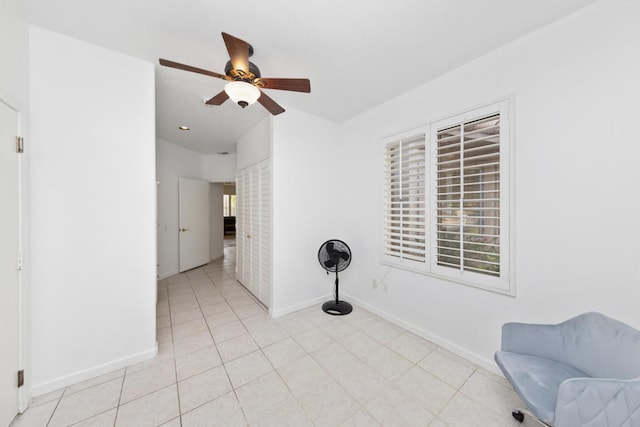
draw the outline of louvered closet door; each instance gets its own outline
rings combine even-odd
[[[251,271],[252,267],[251,252],[251,173],[246,170],[239,173],[237,179],[236,199],[237,207],[236,230],[237,270],[237,280],[250,290],[251,282]]]
[[[269,162],[266,161],[239,172],[237,180],[237,220],[239,225],[237,237],[237,279],[264,304],[269,307],[270,299],[270,264],[271,260],[270,251],[271,231],[270,208],[271,203],[270,170]]]
[[[243,221],[244,232],[243,237],[245,244],[243,253],[244,263],[244,283],[247,288],[250,288],[252,280],[251,273],[252,269],[251,246],[251,224],[252,212],[251,189],[252,185],[250,173],[245,173],[245,180],[244,190],[245,196],[245,213],[242,223]]]
[[[270,208],[271,202],[270,168],[268,164],[260,168],[260,215],[259,219],[260,223],[260,291],[259,298],[262,303],[269,307],[270,299],[270,291],[271,241],[271,218],[270,220],[271,212]]]
[[[245,216],[245,192],[244,188],[245,180],[245,175],[238,175],[236,181],[236,279],[242,283],[245,281],[245,273],[244,275],[245,264],[243,255],[245,251],[245,234],[246,236],[243,220]]]
[[[260,225],[259,217],[260,213],[260,173],[259,169],[253,169],[250,173],[250,178],[251,182],[250,189],[250,209],[251,213],[250,226],[250,230],[248,244],[250,248],[251,270],[249,284],[249,289],[255,296],[259,298],[260,292]]]

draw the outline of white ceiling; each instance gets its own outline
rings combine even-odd
[[[203,100],[220,92],[226,83],[222,80],[159,66],[159,57],[222,73],[228,57],[220,32],[225,31],[252,44],[256,52],[250,60],[259,66],[263,77],[298,77],[311,79],[311,94],[270,90],[268,94],[285,108],[293,108],[337,122],[341,122],[414,88],[467,62],[592,3],[597,0],[354,0],[245,0],[240,2],[212,0],[27,0],[29,23],[156,63],[156,102],[157,136],[203,153],[236,152],[235,141],[268,114],[259,103],[243,109],[229,101],[219,107],[203,105]],[[187,124],[192,130],[184,133],[176,128]]]

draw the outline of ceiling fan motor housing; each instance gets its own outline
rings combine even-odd
[[[261,76],[259,68],[253,63],[249,61],[248,64],[249,69],[247,73],[242,70],[235,70],[230,60],[225,64],[225,74],[235,80],[239,80],[246,81],[252,84],[252,80],[256,78],[260,78]]]

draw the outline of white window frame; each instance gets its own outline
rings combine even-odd
[[[385,255],[385,233],[383,229],[381,263],[387,265],[435,277],[449,281],[511,296],[515,295],[514,270],[514,215],[513,196],[515,187],[513,183],[515,175],[514,170],[514,99],[510,97],[496,102],[431,122],[428,126],[397,134],[383,139],[383,163],[387,145],[395,141],[422,133],[426,135],[426,147],[425,162],[427,169],[425,196],[427,196],[425,237],[426,247],[426,261],[422,263]],[[436,211],[437,177],[436,159],[437,153],[437,136],[438,130],[486,117],[496,113],[500,113],[500,276],[498,277],[438,265],[436,253],[437,237]],[[384,189],[384,209],[387,207],[387,193]],[[385,164],[382,169],[387,173]],[[385,219],[386,213],[383,217],[383,228]]]
[[[385,229],[387,225],[387,209],[389,209],[389,202],[385,196],[383,215],[382,257],[384,263],[400,266],[405,269],[416,270],[420,271],[424,269],[425,264],[428,259],[429,244],[428,243],[428,226],[429,198],[427,182],[429,178],[428,161],[426,154],[428,153],[427,144],[427,129],[423,127],[385,138],[383,141],[383,157],[385,176],[383,187],[387,192],[387,179],[386,175],[388,171],[386,167],[386,152],[389,145],[416,138],[422,135],[425,139],[425,155],[423,159],[425,167],[424,182],[424,193],[425,201],[424,212],[425,216],[424,221],[424,241],[425,261],[419,261],[406,257],[389,255],[386,250],[387,246],[387,234]]]
[[[237,212],[237,199],[235,194],[223,194],[223,217],[235,217]]]

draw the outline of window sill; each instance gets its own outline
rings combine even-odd
[[[415,273],[458,284],[507,296],[515,297],[515,288],[513,279],[509,279],[509,289],[499,288],[480,284],[434,273],[432,272],[393,262],[384,260],[381,260],[380,263],[386,266]]]

